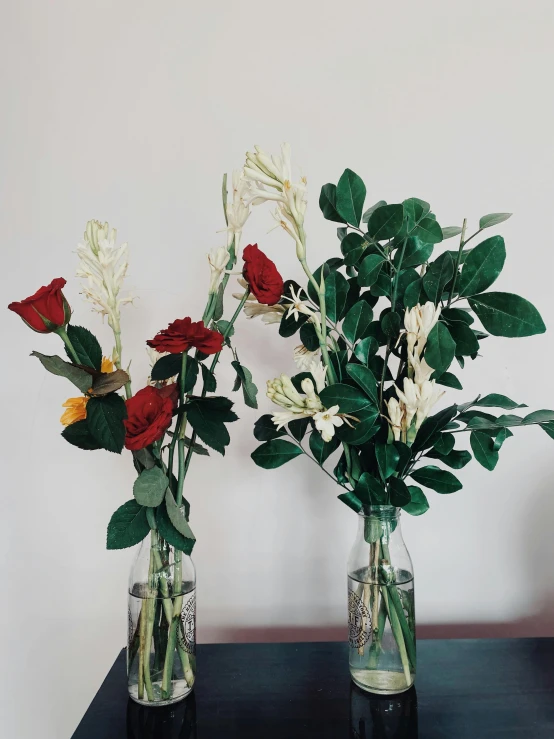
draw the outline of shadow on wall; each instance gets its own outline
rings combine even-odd
[[[554,521],[554,483],[546,482],[541,490],[528,496],[533,503],[525,509],[525,513],[513,532],[513,536],[520,537],[525,541],[514,541],[514,546],[524,553],[523,565],[520,571],[537,586],[537,594],[533,602],[529,604],[530,615],[509,622],[498,622],[430,624],[419,623],[417,629],[418,638],[428,639],[451,638],[506,638],[554,636],[554,576],[552,570],[554,559],[554,537],[551,532]],[[347,638],[346,619],[344,624],[312,627],[300,626],[247,627],[223,629],[207,627],[202,630],[202,641],[206,643],[228,643],[342,641]],[[505,576],[510,577],[511,573],[507,572]]]

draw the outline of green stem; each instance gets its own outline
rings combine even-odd
[[[403,241],[398,264],[393,281],[393,290],[391,300],[391,309],[395,313],[398,290],[399,279],[403,260],[407,244],[407,237]],[[387,346],[380,382],[379,398],[380,406],[380,411],[383,412],[383,400],[385,377],[388,366],[388,362],[391,352],[391,339],[388,339]]]
[[[67,334],[65,328],[60,326],[55,331],[62,339],[70,354],[73,360],[77,364],[82,364]]]
[[[460,243],[456,260],[453,279],[452,288],[451,288],[447,305],[447,309],[451,305],[457,281],[458,271],[461,261],[463,249],[465,245],[465,235],[467,223],[467,219],[464,218],[462,228],[460,239]]]
[[[410,666],[405,644],[398,618],[395,608],[391,604],[389,600],[387,588],[382,588],[382,596],[384,600],[392,630],[398,647],[403,667],[403,669],[407,685],[411,684]]]

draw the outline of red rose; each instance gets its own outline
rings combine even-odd
[[[147,341],[148,345],[160,352],[181,353],[192,347],[207,355],[215,354],[221,351],[223,346],[223,335],[217,331],[211,330],[205,327],[203,321],[192,322],[190,316],[183,319],[178,319],[169,325],[167,329],[161,331],[151,340]]]
[[[155,387],[147,386],[139,391],[132,397],[126,401],[127,417],[124,421],[126,430],[125,447],[130,450],[137,450],[145,448],[162,437],[165,431],[171,424],[173,412],[173,404],[172,400]]]
[[[255,245],[247,245],[243,253],[244,264],[243,273],[244,278],[248,283],[251,291],[260,304],[273,305],[278,303],[282,297],[284,286],[283,280],[274,263]]]
[[[18,314],[30,328],[41,333],[49,333],[67,324],[71,315],[71,310],[61,290],[66,285],[66,280],[62,278],[56,278],[47,286],[43,286],[33,295],[20,302],[11,302],[7,308]]]

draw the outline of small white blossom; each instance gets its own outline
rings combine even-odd
[[[419,388],[419,401],[416,420],[416,430],[419,430],[423,422],[430,412],[432,408],[444,393],[444,391],[438,391],[435,387],[435,381],[425,380]]]
[[[299,319],[299,314],[303,314],[311,317],[314,315],[314,311],[307,306],[302,300],[300,296],[301,289],[300,287],[296,293],[293,286],[290,287],[291,298],[285,297],[286,300],[290,301],[290,305],[288,309],[287,316],[289,319],[293,315],[296,321]]]
[[[418,409],[419,401],[419,387],[409,378],[404,378],[402,392],[395,384],[395,387],[398,397],[402,402],[404,404],[406,419],[405,418],[406,429],[409,429],[412,421]]]
[[[310,366],[317,358],[319,354],[319,349],[315,351],[310,351],[302,344],[301,344],[294,348],[293,356],[295,364],[300,371],[309,371]]]
[[[409,351],[408,356],[408,360],[414,371],[414,382],[420,387],[425,381],[429,380],[434,371],[434,368],[430,367],[424,358],[420,359],[417,353],[411,354]]]
[[[440,306],[435,307],[434,302],[428,301],[422,306],[419,304],[410,309],[406,309],[404,319],[404,324],[407,336],[408,352],[410,354],[417,353],[420,357],[425,345],[429,334],[439,319],[441,310]]]
[[[399,441],[402,429],[402,425],[404,414],[404,409],[395,397],[391,397],[387,403],[388,414],[395,441]]]
[[[272,422],[276,425],[278,429],[282,428],[290,422],[295,420],[299,420],[311,416],[312,414],[304,411],[300,412],[284,411],[275,413],[272,417]]]
[[[321,361],[312,361],[309,366],[308,370],[312,375],[316,383],[316,387],[318,394],[325,388],[327,368]]]
[[[82,292],[86,299],[93,304],[93,309],[106,316],[109,324],[116,335],[120,333],[120,310],[123,304],[132,302],[133,298],[129,295],[120,299],[119,295],[128,267],[128,248],[127,243],[116,246],[117,230],[109,228],[109,223],[102,224],[97,221],[88,221],[84,235],[84,243],[78,244],[77,253],[80,262],[75,276],[86,279]]]
[[[230,258],[229,250],[224,246],[213,249],[208,255],[208,261],[210,268],[210,277],[209,294],[216,293]]]
[[[281,322],[282,317],[286,310],[285,306],[277,304],[271,306],[259,303],[253,293],[250,293],[244,305],[243,311],[247,318],[253,318],[261,316],[263,322],[267,325]],[[240,278],[237,283],[245,289],[249,286],[244,279]],[[243,294],[239,293],[233,293],[233,297],[239,300],[243,299]]]
[[[335,433],[335,428],[341,426],[344,422],[342,418],[337,415],[339,411],[339,406],[335,405],[327,409],[325,409],[317,413],[313,416],[316,428],[320,431],[323,441],[328,442],[332,439]]]
[[[313,411],[317,411],[322,410],[323,406],[320,399],[316,393],[312,380],[306,377],[301,384],[302,389],[306,396],[305,404],[307,408]]]
[[[228,202],[226,209],[228,225],[228,246],[235,237],[235,252],[238,252],[240,237],[244,226],[250,214],[250,209],[248,201],[250,197],[250,182],[246,177],[243,170],[234,170],[232,177],[233,193],[232,202]]]

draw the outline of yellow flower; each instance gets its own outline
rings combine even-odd
[[[67,399],[62,405],[66,410],[60,419],[61,422],[65,427],[86,418],[86,405],[88,401],[89,397],[84,395],[79,397]],[[111,373],[115,369],[113,361],[107,357],[102,357],[101,372],[106,373]]]
[[[63,414],[60,420],[63,425],[67,426],[86,418],[86,405],[88,401],[87,395],[74,398],[70,398],[63,403],[62,407],[67,409]]]

